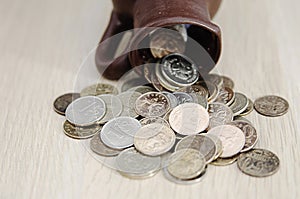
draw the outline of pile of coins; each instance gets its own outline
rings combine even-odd
[[[64,132],[67,136],[78,139],[86,139],[91,138],[90,143],[91,150],[101,156],[114,158],[116,168],[121,175],[135,179],[141,179],[153,176],[161,169],[166,179],[179,184],[192,184],[200,181],[206,172],[208,165],[222,166],[231,164],[237,161],[237,166],[243,173],[253,176],[262,177],[274,174],[279,169],[279,159],[273,152],[263,149],[253,149],[259,138],[258,133],[250,121],[242,117],[251,113],[254,109],[260,114],[272,117],[281,116],[287,112],[289,106],[286,100],[277,96],[266,96],[256,99],[254,103],[244,94],[233,91],[234,83],[230,78],[211,73],[204,79],[200,77],[192,62],[185,57],[177,54],[172,54],[165,57],[162,61],[164,67],[157,67],[155,75],[159,80],[154,84],[133,87],[120,93],[117,88],[112,85],[100,83],[87,87],[79,93],[68,93],[57,98],[54,103],[54,110],[58,113],[65,116],[66,120],[63,125]],[[181,70],[176,73],[172,70]]]

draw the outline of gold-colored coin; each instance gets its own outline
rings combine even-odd
[[[98,124],[95,124],[90,126],[84,127],[79,127],[75,126],[69,122],[67,121],[65,121],[63,125],[64,133],[68,136],[75,139],[87,139],[92,137],[99,132],[102,128],[103,127]]]

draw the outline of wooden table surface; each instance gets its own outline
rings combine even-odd
[[[90,51],[95,47],[107,24],[112,6],[110,0],[42,0],[0,0],[0,65],[1,69],[0,86],[1,90],[0,107],[0,155],[1,159],[0,172],[0,198],[99,198],[103,199],[122,198],[153,198],[157,199],[212,198],[300,198],[300,144],[299,126],[300,100],[299,60],[300,54],[300,22],[299,1],[265,0],[228,0],[224,1],[214,21],[222,28],[223,38],[223,50],[221,59],[217,66],[216,71],[231,77],[236,83],[235,90],[242,92],[252,99],[268,94],[277,94],[287,99],[291,105],[288,114],[277,118],[266,118],[254,112],[246,118],[251,120],[261,135],[257,147],[268,149],[276,153],[281,161],[279,172],[268,178],[255,178],[242,174],[238,169],[236,164],[224,167],[209,166],[206,176],[201,183],[185,186],[177,185],[166,180],[161,172],[154,177],[146,180],[132,180],[122,177],[115,171],[101,164],[87,149],[82,141],[70,139],[63,134],[62,125],[64,118],[56,114],[52,109],[53,100],[59,95],[72,90],[82,63]]]

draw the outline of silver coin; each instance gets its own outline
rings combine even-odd
[[[209,134],[205,133],[201,135],[206,136],[213,140],[216,146],[216,153],[214,159],[214,160],[218,158],[219,158],[219,157],[223,151],[223,149],[222,142],[218,136],[211,134]]]
[[[176,96],[169,92],[164,92],[166,91],[162,92],[162,94],[167,95],[165,96],[169,99],[170,103],[170,107],[171,109],[175,108],[178,104],[178,100],[177,100]]]
[[[275,154],[270,151],[263,149],[254,149],[246,153],[244,153],[239,156],[237,164],[238,164],[238,167],[242,172],[251,176],[258,177],[264,177],[272,175],[278,171],[279,169],[280,162],[279,158]]]
[[[198,81],[199,75],[198,69],[194,62],[187,57],[183,55],[179,54],[171,54],[164,57],[161,62],[162,66],[160,68],[163,75],[163,76],[171,82],[182,87],[187,86],[189,86]]]
[[[181,92],[174,92],[173,94],[177,99],[178,105],[181,104],[187,103],[191,103],[195,101],[194,100],[192,96],[187,93]]]
[[[235,116],[234,119],[234,121],[244,121],[248,123],[252,124],[249,120],[241,116]]]
[[[167,169],[170,174],[174,177],[183,180],[187,180],[195,178],[201,174],[205,169],[206,163],[206,161],[204,157],[198,150],[190,149],[184,149],[177,151],[174,153],[169,157]]]
[[[244,94],[236,92],[235,95],[235,99],[233,103],[229,106],[233,112],[233,115],[236,116],[243,112],[244,111],[245,111],[248,105],[249,101],[248,99]]]
[[[241,129],[243,132],[245,136],[245,144],[241,152],[245,152],[248,151],[254,147],[258,140],[258,136],[256,130],[250,123],[243,121],[234,121],[228,124],[233,125]]]
[[[117,117],[121,114],[123,110],[123,106],[121,101],[117,96],[110,94],[104,94],[96,96],[103,100],[106,106],[106,112],[104,116],[99,122],[101,124],[103,124],[112,119]]]
[[[85,96],[87,97],[82,97],[75,100],[67,107],[66,112],[66,119],[71,123],[75,125],[82,126],[88,126],[95,123],[101,119],[102,119],[106,112],[106,106],[103,100],[97,97],[93,96]]]
[[[171,112],[169,117],[169,121],[170,125],[174,131],[182,135],[192,135],[197,134],[203,131],[208,127],[209,123],[209,117],[208,113],[205,108],[198,104],[194,103],[186,103],[178,106],[174,108]]]
[[[156,91],[155,90],[155,89],[149,86],[137,86],[135,87],[134,87],[128,90],[129,91],[137,92],[143,94],[150,92]]]
[[[219,137],[222,142],[223,147],[223,151],[221,155],[219,156],[222,158],[226,158],[231,157],[239,153],[243,148],[245,144],[245,136],[243,132],[238,128],[234,126],[230,125],[222,125],[213,128],[208,131],[208,134],[213,134]]]
[[[150,117],[159,116],[163,116],[170,108],[170,104],[169,100],[164,94],[156,92],[149,92],[144,94],[137,99],[135,103],[135,109],[138,114],[144,117]]]
[[[121,114],[121,116],[126,116],[134,118],[138,117],[138,114],[137,114],[133,105],[134,105],[136,101],[142,94],[138,92],[131,91],[127,91],[127,92],[120,93],[120,94],[116,96],[121,100],[123,106],[123,110]]]
[[[163,124],[169,127],[170,126],[168,122],[163,118],[159,117],[147,117],[149,118],[144,118],[140,120],[141,125],[144,126],[149,124],[156,123]]]
[[[120,153],[116,158],[116,167],[118,171],[119,172],[123,175],[127,177],[136,178],[141,178],[150,176],[158,171],[159,171],[161,164],[161,159],[159,156],[155,157],[152,157],[144,155],[139,152],[132,147],[130,148],[125,150]]]
[[[216,74],[209,74],[207,78],[207,80],[213,83],[219,87],[217,88],[222,88],[223,83],[223,79],[220,75]]]
[[[209,164],[211,164],[217,166],[227,166],[232,164],[236,162],[240,154],[238,154],[231,157],[227,158],[220,158],[220,157],[215,160]]]
[[[203,96],[206,98],[208,97],[208,93],[207,89],[200,85],[191,85],[193,86],[189,86],[178,89],[177,92],[182,92],[190,94],[193,93]]]
[[[200,95],[197,93],[190,93],[189,96],[190,94],[193,99],[193,102],[201,105],[202,106],[206,109],[208,108],[208,102],[207,97]]]
[[[134,141],[134,136],[136,132],[140,129],[141,125],[138,120],[128,117],[118,117],[113,119],[106,123],[103,127],[100,135],[102,140],[104,144],[114,149],[123,149],[132,146]]]
[[[87,87],[83,89],[80,93],[81,96],[95,96],[103,94],[118,94],[118,92],[117,88],[112,85],[108,84],[98,83],[100,84],[95,84]]]
[[[266,96],[256,99],[254,103],[254,107],[257,112],[265,116],[274,117],[281,116],[288,112],[289,105],[287,101],[281,97],[272,95],[268,95],[270,96]]]
[[[117,156],[121,151],[122,150],[117,150],[109,147],[105,145],[102,141],[100,137],[100,135],[99,133],[95,135],[94,136],[90,141],[90,147],[92,151],[99,155],[107,157]]]
[[[80,94],[78,93],[68,93],[63,95],[62,95],[56,98],[53,104],[54,111],[59,114],[61,115],[65,115],[65,113],[66,109],[71,102],[79,98],[80,96]]]
[[[215,100],[219,92],[219,88],[214,83],[207,81],[203,82],[205,81],[203,81],[196,82],[196,85],[199,85],[203,87],[207,90],[208,94],[208,102],[211,102]]]
[[[248,105],[246,109],[246,110],[239,114],[241,116],[245,116],[251,113],[252,112],[254,108],[254,104],[253,104],[252,100],[248,99],[249,101]]]
[[[176,146],[175,151],[179,151],[180,150],[189,148],[194,149],[200,152],[205,157],[206,163],[207,164],[214,160],[215,157],[217,152],[215,143],[210,137],[199,134],[198,135],[194,135],[188,136],[180,140]]]
[[[157,64],[155,68],[155,74],[159,83],[166,89],[170,91],[175,91],[179,89],[180,87],[181,86],[177,84],[172,82],[168,81],[162,73],[161,69],[161,65],[159,64]]]
[[[221,87],[225,87],[233,89],[234,88],[234,84],[233,80],[226,76],[221,76],[223,80],[223,86]]]
[[[168,90],[162,85],[158,79],[157,75],[156,75],[154,71],[151,75],[151,82],[153,86],[157,91],[161,92],[165,91],[168,92]]]
[[[224,87],[220,89],[217,97],[215,101],[214,99],[214,102],[217,102],[225,104],[229,106],[230,105],[234,102],[235,98],[235,94],[232,89],[231,89],[227,87]]]
[[[209,128],[211,128],[229,123],[230,122],[233,120],[233,113],[231,109],[226,105],[221,103],[216,103],[216,102],[208,105],[209,121]]]
[[[68,136],[75,139],[87,139],[92,137],[97,133],[101,131],[102,126],[101,126],[97,124],[92,125],[85,127],[81,127],[75,126],[67,121],[65,121],[63,125],[64,133]]]
[[[176,137],[174,133],[171,128],[170,128],[164,124],[154,123],[143,126],[139,129],[135,135],[134,140],[134,145],[137,150],[146,155],[152,156],[156,156],[161,155],[167,152],[172,148],[175,143]]]

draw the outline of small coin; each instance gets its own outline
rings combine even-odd
[[[104,144],[101,139],[99,133],[98,133],[91,139],[90,143],[90,147],[92,151],[99,155],[107,157],[117,156],[121,151],[122,150],[117,150],[109,147]]]
[[[223,149],[222,142],[218,136],[212,134],[208,134],[206,133],[201,135],[206,136],[213,140],[215,144],[216,148],[216,153],[214,159],[214,160],[218,158],[221,154],[223,151]]]
[[[175,152],[169,157],[167,169],[170,174],[174,177],[183,180],[187,180],[195,178],[201,174],[205,169],[206,163],[206,161],[204,157],[199,151],[192,149],[184,149]]]
[[[245,111],[246,110],[249,103],[249,100],[244,94],[236,92],[235,95],[235,99],[233,103],[229,106],[233,112],[233,115],[236,116]]]
[[[151,74],[151,82],[153,86],[156,90],[160,92],[167,91],[168,91],[160,82],[158,79],[157,74],[156,76],[155,72]]]
[[[238,167],[242,172],[251,176],[258,177],[264,177],[272,175],[278,171],[280,162],[279,158],[273,152],[263,149],[254,149],[246,153],[243,153],[239,156],[237,164],[238,164]]]
[[[181,86],[177,84],[172,82],[168,81],[164,75],[163,76],[161,69],[163,67],[159,64],[157,64],[155,68],[155,76],[156,76],[159,83],[166,89],[170,91],[175,91],[179,89],[180,87]]]
[[[214,83],[207,81],[203,82],[205,81],[203,81],[196,82],[196,85],[199,85],[203,87],[207,90],[208,94],[208,102],[211,102],[215,100],[219,92],[219,88]]]
[[[121,152],[116,158],[116,167],[118,171],[119,172],[123,175],[127,177],[138,179],[149,177],[153,176],[157,171],[159,171],[161,163],[161,159],[159,156],[155,157],[152,157],[144,155],[139,152],[132,147]]]
[[[268,95],[270,96],[266,96],[256,99],[254,103],[254,107],[257,112],[265,116],[274,117],[281,116],[288,112],[289,105],[287,101],[281,97],[272,95]]]
[[[128,90],[128,91],[132,91],[137,92],[143,94],[150,92],[156,91],[155,90],[155,89],[149,86],[138,86],[134,87]]]
[[[156,92],[149,92],[144,94],[137,99],[135,103],[135,109],[138,114],[144,117],[148,117],[163,116],[170,108],[170,104],[169,100],[164,94]]]
[[[223,79],[220,75],[216,74],[209,74],[207,78],[208,81],[214,83],[216,85],[217,85],[218,88],[221,88],[223,84]]]
[[[117,117],[121,114],[123,110],[123,106],[121,101],[117,96],[110,94],[104,94],[96,96],[103,100],[106,105],[106,112],[104,116],[99,122],[101,124],[103,124],[112,119]]]
[[[225,166],[230,165],[237,161],[238,158],[240,154],[237,154],[237,155],[227,158],[220,158],[220,157],[218,158],[214,161],[209,164],[211,164],[217,166]]]
[[[97,97],[93,96],[84,96],[86,97],[82,97],[75,100],[67,107],[66,112],[66,119],[71,123],[78,126],[88,126],[93,124],[97,122],[101,119],[102,119],[106,112],[106,106],[103,100]]]
[[[177,100],[176,96],[169,92],[164,91],[164,92],[161,93],[165,95],[167,95],[165,96],[169,99],[170,103],[170,107],[171,109],[175,108],[178,104],[178,100]]]
[[[143,126],[139,129],[135,135],[134,140],[134,145],[137,150],[146,155],[152,156],[156,156],[161,155],[167,152],[172,148],[175,143],[176,137],[174,133],[171,128],[170,128],[164,124],[154,123]]]
[[[118,94],[118,92],[117,88],[112,85],[108,84],[98,83],[100,84],[95,84],[87,87],[83,89],[80,93],[81,96],[95,96],[103,94]]]
[[[141,125],[138,120],[134,119],[130,117],[118,117],[113,119],[106,123],[103,127],[100,135],[102,140],[105,145],[114,149],[123,149],[132,146],[134,141],[134,136],[136,132],[140,129]]]
[[[226,76],[221,76],[223,80],[223,86],[221,87],[225,87],[233,89],[234,87],[234,83],[232,79]]]
[[[84,127],[79,127],[75,126],[69,122],[67,121],[65,121],[63,125],[64,133],[68,136],[75,139],[87,139],[92,137],[100,131],[102,127],[100,125],[96,124],[90,126]]]
[[[65,112],[69,104],[73,101],[79,98],[80,96],[80,94],[78,93],[68,93],[63,95],[62,95],[56,98],[53,104],[54,111],[59,114],[61,115],[65,115]]]
[[[171,112],[169,117],[169,121],[170,125],[174,131],[182,135],[193,135],[199,133],[203,131],[208,127],[209,123],[209,117],[208,113],[205,108],[198,104],[194,103],[186,103],[178,106],[174,108]]]
[[[217,152],[215,142],[209,137],[204,135],[198,134],[199,135],[194,135],[188,136],[180,140],[176,146],[175,151],[178,151],[184,149],[191,148],[189,149],[194,149],[200,152],[205,158],[207,164],[214,160],[215,157]]]
[[[228,105],[232,104],[234,102],[235,98],[235,94],[232,89],[231,89],[227,87],[224,87],[219,90],[219,93],[215,101],[213,102],[217,102],[222,103]]]
[[[136,101],[142,94],[138,92],[131,91],[127,91],[122,93],[116,96],[121,100],[123,106],[123,110],[121,114],[121,116],[126,116],[134,118],[138,117],[138,114],[137,114],[133,105],[134,105]]]
[[[232,122],[228,124],[233,125],[241,129],[243,132],[245,136],[245,144],[241,152],[245,152],[248,151],[254,147],[258,140],[258,136],[256,130],[250,123],[243,121],[232,121]]]
[[[248,99],[249,101],[248,105],[246,109],[246,110],[239,114],[241,116],[245,116],[251,113],[252,112],[254,108],[254,104],[253,104],[252,100]]]
[[[187,93],[181,92],[174,92],[173,94],[177,99],[178,104],[190,103],[191,101],[191,103],[195,101],[194,100],[192,96]]]
[[[205,97],[206,98],[208,97],[208,93],[207,88],[206,90],[203,86],[199,85],[191,85],[193,86],[189,86],[178,89],[177,92],[182,92],[191,94],[192,93],[196,93],[200,95]]]
[[[223,147],[223,151],[221,155],[219,156],[222,158],[226,158],[231,157],[235,155],[240,152],[243,148],[245,144],[245,136],[243,132],[238,128],[234,126],[230,125],[223,125],[212,128],[208,132],[208,134],[213,134],[219,137],[222,142]]]
[[[216,102],[208,105],[209,121],[209,128],[211,128],[229,123],[230,122],[233,120],[233,113],[231,109],[226,105],[222,103],[218,103]]]
[[[141,125],[144,126],[149,124],[156,123],[163,124],[169,127],[169,123],[163,118],[159,117],[147,117],[149,118],[144,118],[140,120]]]

